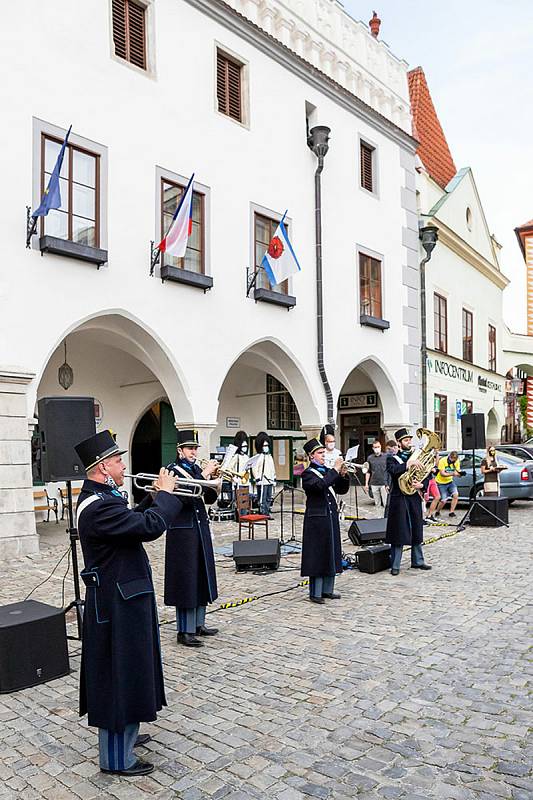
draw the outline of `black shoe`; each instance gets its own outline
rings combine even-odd
[[[449,515],[449,517],[456,517],[456,516],[455,512],[450,512]]]
[[[423,518],[422,524],[427,526],[428,525],[431,523],[429,521],[426,517],[424,520]]]
[[[219,632],[219,628],[209,628],[204,625],[197,627],[196,632],[196,636],[214,636]]]
[[[399,573],[399,569],[391,569],[390,573],[392,574],[390,575],[397,576]]]
[[[341,597],[342,596],[338,593],[333,592],[331,593],[323,593],[322,596],[323,598],[332,599],[340,599]]]
[[[103,773],[127,776],[131,776],[146,775],[153,772],[154,768],[153,764],[138,759],[131,767],[123,770],[115,770],[100,768]]]
[[[196,638],[194,634],[178,632],[177,637],[177,642],[186,646],[191,647],[199,647],[204,645],[200,640]]]
[[[433,569],[432,568],[432,566],[424,563],[423,564],[415,565],[411,565],[411,568],[425,570],[425,571]]]
[[[138,735],[134,744],[134,747],[142,746],[146,744],[150,741],[151,741],[151,736],[148,734],[140,734],[142,735]]]
[[[440,517],[440,511],[436,511],[433,516],[437,518]]]
[[[310,596],[309,599],[311,602],[319,604],[325,604],[325,600],[321,597],[318,597]]]

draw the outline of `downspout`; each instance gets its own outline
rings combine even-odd
[[[425,269],[427,264],[431,258],[432,252],[438,240],[438,229],[432,225],[421,227],[419,234],[426,256],[420,263],[420,299],[421,321],[421,379],[422,401],[422,426],[427,429],[427,419],[428,415],[427,404],[427,332],[426,309],[426,274]]]
[[[315,239],[316,261],[317,325],[317,364],[327,400],[327,419],[329,424],[335,424],[333,408],[333,396],[326,372],[324,362],[323,308],[322,263],[321,176],[324,164],[324,158],[329,148],[328,142],[329,140],[330,128],[326,126],[315,126],[310,130],[307,143],[310,148],[317,157],[318,162],[315,174]]]

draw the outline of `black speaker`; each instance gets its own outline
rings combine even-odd
[[[462,444],[462,450],[482,449],[486,447],[485,430],[485,421],[484,414],[480,413],[465,414],[461,418]]]
[[[351,525],[348,532],[348,536],[351,542],[356,546],[360,546],[376,542],[380,542],[384,540],[386,533],[386,528],[387,522],[386,518],[375,518],[377,519],[358,520],[354,520]]]
[[[233,558],[238,572],[247,569],[257,569],[266,568],[274,570],[278,569],[280,562],[280,543],[279,539],[252,539],[241,541],[237,540],[233,542]]]
[[[94,399],[89,397],[49,397],[38,400],[38,417],[41,446],[41,458],[42,480],[48,482],[84,479],[85,471],[74,449],[75,445],[96,433],[94,410]]]
[[[390,545],[385,544],[367,547],[357,552],[357,562],[359,570],[364,573],[373,574],[380,571],[390,569]]]
[[[499,527],[508,523],[508,501],[507,497],[498,496],[492,497],[481,497],[473,507],[469,519],[470,524],[474,526],[495,527]],[[493,514],[499,519],[496,519],[491,515]],[[487,513],[488,510],[491,514]]]
[[[0,607],[0,693],[15,691],[40,684],[69,674],[69,662],[64,611],[34,600],[28,600]]]

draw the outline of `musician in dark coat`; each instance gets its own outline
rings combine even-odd
[[[147,774],[153,770],[153,765],[138,759],[133,748],[150,740],[148,735],[138,737],[139,722],[155,720],[165,701],[156,604],[149,561],[142,543],[155,540],[178,519],[182,504],[177,496],[172,494],[175,478],[163,469],[155,485],[159,490],[153,501],[149,498],[132,511],[118,488],[123,484],[126,467],[121,457],[125,451],[119,449],[110,431],[103,431],[77,445],[76,450],[87,472],[77,505],[77,522],[85,566],[81,576],[86,586],[80,681],[80,715],[88,714],[88,724],[99,728],[100,767],[102,771],[130,776]]]
[[[203,488],[202,495],[196,498],[181,497],[183,509],[168,531],[166,539],[164,599],[165,604],[176,607],[177,642],[181,644],[194,647],[202,646],[203,642],[198,637],[212,636],[219,632],[217,628],[210,628],[205,625],[206,606],[215,601],[218,595],[215,564],[210,527],[205,505],[216,501],[218,493],[217,488]],[[217,461],[210,461],[203,470],[196,462],[197,452],[199,445],[196,430],[180,430],[178,434],[177,459],[167,469],[179,478],[202,480],[210,479],[219,467]]]
[[[304,449],[310,460],[310,465],[302,472],[302,487],[306,494],[306,508],[304,517],[301,576],[309,576],[309,597],[311,602],[324,604],[324,598],[335,599],[340,598],[340,594],[334,592],[335,575],[342,572],[340,529],[335,493],[342,495],[349,491],[349,478],[343,465],[342,457],[337,458],[332,469],[324,466],[326,451],[324,445],[315,437],[304,444]]]
[[[387,471],[391,477],[390,492],[390,500],[387,519],[386,536],[385,541],[391,544],[391,575],[399,575],[403,548],[406,544],[411,546],[411,567],[423,570],[430,570],[431,566],[425,564],[423,550],[423,519],[421,498],[418,490],[412,495],[403,494],[399,485],[399,478],[409,469],[408,462],[412,454],[412,436],[406,428],[401,428],[394,434],[399,446],[398,454],[390,453],[387,457]],[[423,484],[414,482],[414,487],[419,490],[423,488]],[[421,466],[420,462],[414,461],[410,463]]]

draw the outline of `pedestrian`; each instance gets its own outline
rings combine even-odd
[[[436,521],[449,498],[451,500],[450,517],[456,517],[455,511],[458,501],[459,493],[454,478],[462,475],[457,451],[451,451],[447,456],[443,456],[438,462],[436,480],[439,491],[439,496],[434,499],[429,510],[428,519],[432,521]]]
[[[388,487],[387,456],[382,453],[381,443],[376,439],[372,445],[372,452],[368,457],[368,470],[365,477],[365,483],[364,490],[366,493],[371,485],[373,498],[375,505],[378,510],[378,514],[384,516],[387,503]]]
[[[102,772],[128,776],[145,775],[153,771],[153,765],[137,758],[134,748],[149,741],[149,735],[139,736],[139,723],[154,721],[165,700],[156,604],[150,564],[142,542],[156,540],[177,520],[182,506],[180,499],[173,493],[175,478],[162,468],[156,483],[157,493],[153,500],[149,496],[133,510],[129,509],[125,498],[119,490],[124,481],[125,465],[121,457],[126,451],[119,448],[109,430],[105,430],[79,443],[75,448],[87,474],[77,503],[77,523],[84,561],[81,577],[86,585],[80,679],[80,717],[88,713],[88,725],[99,728],[99,763]]]
[[[416,569],[430,570],[431,566],[425,563],[422,545],[423,537],[422,509],[420,496],[417,490],[413,495],[403,494],[399,484],[399,479],[408,469],[408,462],[412,455],[412,436],[406,428],[402,428],[396,431],[395,436],[399,446],[399,452],[395,455],[391,453],[387,457],[387,469],[391,477],[390,502],[387,520],[385,541],[391,545],[391,575],[395,576],[399,574],[403,548],[406,544],[411,546],[411,567]],[[415,481],[414,488],[418,490],[423,488],[423,484]],[[411,463],[422,469],[422,464],[416,460]]]
[[[199,637],[215,636],[219,629],[205,626],[207,605],[214,602],[218,595],[215,562],[208,516],[205,505],[216,502],[219,487],[204,487],[199,497],[181,497],[182,507],[179,515],[167,532],[165,554],[164,603],[176,607],[177,642],[187,647],[199,647],[204,644]],[[218,462],[209,460],[203,468],[196,462],[199,444],[196,430],[177,430],[177,460],[168,465],[168,470],[180,479],[209,480],[219,468]]]
[[[324,463],[327,450],[318,439],[314,438],[305,443],[304,449],[311,462],[302,475],[302,487],[306,494],[306,507],[304,516],[301,573],[305,577],[309,576],[309,600],[322,605],[326,599],[340,599],[340,594],[334,592],[335,576],[342,572],[342,560],[339,519],[335,493],[342,495],[349,491],[349,479],[341,457],[337,458],[333,468],[327,468]]]

